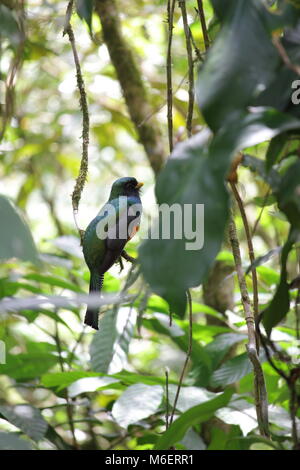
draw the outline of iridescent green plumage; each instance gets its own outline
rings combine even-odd
[[[83,240],[83,251],[85,260],[91,273],[90,282],[90,292],[100,292],[102,287],[104,274],[120,257],[126,243],[131,238],[131,234],[127,230],[129,225],[139,224],[139,217],[127,213],[133,208],[140,207],[141,213],[139,190],[142,184],[137,182],[135,178],[129,177],[119,178],[113,185],[108,202],[103,207],[100,211],[98,216],[91,221],[86,230]],[[85,323],[93,328],[98,329],[98,309],[88,307],[85,318]],[[110,228],[106,239],[101,236],[106,232],[108,227]]]

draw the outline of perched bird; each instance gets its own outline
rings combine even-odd
[[[142,209],[140,195],[140,189],[144,183],[138,183],[136,179],[132,177],[124,177],[118,179],[113,183],[108,201],[102,208],[97,216],[89,224],[85,232],[83,240],[83,252],[86,263],[90,271],[90,281],[89,292],[100,292],[103,284],[104,274],[119,258],[128,240],[132,238],[138,230],[139,226]],[[84,323],[98,330],[98,308],[88,308],[86,312]]]

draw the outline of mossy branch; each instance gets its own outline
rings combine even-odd
[[[85,88],[79,57],[77,52],[74,34],[70,23],[73,7],[73,0],[71,0],[68,5],[66,13],[66,18],[63,35],[67,34],[71,45],[76,71],[77,86],[80,94],[80,106],[82,113],[82,153],[80,166],[74,189],[72,195],[72,205],[75,224],[79,233],[82,242],[84,231],[79,228],[76,217],[82,192],[88,175],[88,157],[89,135],[89,113]]]
[[[164,143],[162,137],[160,128],[153,115],[140,69],[137,65],[134,55],[130,47],[122,33],[122,29],[117,6],[115,0],[95,0],[95,8],[101,21],[103,38],[108,50],[111,60],[116,72],[124,97],[130,117],[136,129],[140,142],[143,146],[151,167],[156,175],[162,167],[164,160]]]

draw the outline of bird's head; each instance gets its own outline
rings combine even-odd
[[[133,177],[122,177],[117,180],[113,183],[109,199],[111,200],[121,196],[138,196],[140,191],[140,189],[143,185],[143,183],[139,182]]]

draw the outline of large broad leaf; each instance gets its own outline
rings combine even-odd
[[[187,288],[196,286],[204,281],[210,267],[220,249],[228,216],[229,206],[228,194],[224,182],[231,159],[237,150],[265,141],[286,130],[300,128],[300,121],[296,119],[272,109],[259,109],[249,113],[244,112],[238,122],[229,120],[211,142],[209,134],[205,131],[178,145],[159,176],[156,185],[156,194],[158,203],[171,208],[175,204],[178,212],[184,213],[186,203],[193,208],[191,217],[187,219],[188,227],[196,228],[200,245],[191,247],[191,241],[185,235],[185,230],[179,238],[178,225],[182,226],[175,217],[170,219],[170,239],[158,238],[150,238],[140,247],[140,255],[142,272],[154,291],[167,300],[172,310],[180,316],[184,315],[186,304],[185,292]],[[196,204],[204,206],[204,219],[196,218]],[[159,235],[164,234],[166,219],[160,217],[158,221]],[[201,241],[202,230],[204,236],[202,246]]]
[[[22,39],[22,34],[20,30],[18,22],[16,12],[11,9],[7,8],[5,5],[1,4],[0,7],[0,29],[3,36],[7,37],[14,46],[18,45]]]
[[[222,28],[208,54],[207,59],[200,71],[196,91],[198,103],[208,125],[214,130],[222,127],[227,120],[233,117],[238,122],[240,111],[252,103],[253,99],[266,88],[273,78],[274,73],[280,62],[278,53],[271,41],[265,24],[266,10],[262,2],[254,0],[237,0],[233,2],[229,2],[230,8],[223,7],[219,8],[219,3],[214,2],[218,12],[223,11],[224,18]]]
[[[266,445],[265,450],[269,450],[268,447],[272,449],[280,450],[280,447],[279,447],[272,441],[268,439],[261,436],[255,435],[250,435],[252,436],[242,437],[234,437],[227,442],[226,445],[226,450],[248,450],[251,446],[252,445],[258,443]]]
[[[247,335],[240,334],[236,333],[226,333],[219,335],[205,347],[205,351],[209,354],[212,360],[212,366],[213,370],[218,366],[220,362],[224,357],[231,347],[236,344],[246,340],[247,339]]]
[[[82,289],[75,284],[69,281],[64,280],[64,279],[49,275],[42,275],[38,273],[31,273],[24,276],[24,279],[32,280],[52,286],[61,287],[61,288],[77,292],[84,292]]]
[[[5,374],[17,380],[29,380],[38,377],[46,372],[58,362],[58,358],[55,356],[48,353],[37,353],[33,354],[22,354],[14,355],[8,354],[6,364],[0,365],[0,373]]]
[[[68,371],[64,372],[52,373],[44,374],[41,378],[41,383],[44,387],[55,388],[59,391],[69,386],[73,383],[79,380],[84,378],[99,377],[99,374],[96,372],[74,371]]]
[[[0,194],[0,218],[1,222],[0,239],[0,259],[5,260],[15,257],[38,264],[39,264],[38,255],[31,233],[28,227],[17,212],[9,200],[4,196]]]
[[[119,380],[126,384],[130,384],[143,383],[149,385],[160,385],[164,386],[165,384],[165,377],[163,377],[144,375],[137,374],[124,370],[113,375],[109,376]],[[174,384],[178,382],[172,379],[169,379],[169,383],[173,383]]]
[[[20,438],[14,433],[0,432],[0,450],[32,450],[32,447],[29,442],[25,441],[25,440]]]
[[[203,440],[199,435],[199,434],[195,432],[191,427],[186,433],[184,437],[180,442],[180,445],[184,445],[185,449],[192,451],[193,450],[205,450],[206,446]]]
[[[164,391],[163,387],[155,385],[151,386],[143,384],[136,384],[127,388],[127,389],[115,402],[112,409],[112,414],[114,418],[120,426],[126,428],[131,424],[133,424],[151,415],[156,412],[162,401]]]
[[[99,330],[94,336],[90,349],[92,370],[104,373],[108,372],[113,373],[120,371],[126,364],[126,359],[130,342],[133,335],[137,315],[135,310],[123,308],[109,310],[104,314],[100,321]]]
[[[233,397],[228,406],[221,409],[216,412],[216,416],[224,422],[228,424],[239,425],[240,429],[241,429],[244,436],[254,429],[258,426],[257,422],[255,406],[247,401],[242,399],[238,396]]]
[[[44,436],[47,430],[48,425],[41,414],[39,410],[27,404],[20,404],[22,405],[10,406],[0,406],[0,414],[9,422],[17,427],[35,441],[41,440]]]
[[[297,162],[291,165],[285,173],[281,180],[276,196],[278,200],[278,205],[281,211],[284,212],[291,225],[299,230],[300,230],[300,161],[298,160]]]
[[[197,387],[190,386],[186,387],[182,387],[176,404],[176,409],[180,411],[180,412],[184,412],[193,407],[202,403],[206,402],[211,399],[216,397],[216,394],[207,390],[203,388]],[[172,384],[168,386],[169,390],[168,392],[170,404],[172,408],[174,405],[175,399],[177,392],[178,386]]]
[[[273,327],[276,325],[285,317],[289,310],[290,305],[289,286],[287,279],[287,262],[288,256],[292,248],[294,241],[294,233],[291,233],[289,237],[282,250],[281,257],[281,274],[280,281],[275,294],[269,306],[262,312],[263,316],[263,324],[267,333],[269,337]]]
[[[233,383],[239,380],[243,377],[248,374],[252,371],[252,366],[247,354],[245,353],[227,361],[218,369],[213,372],[210,383],[211,387],[225,386]]]
[[[191,408],[174,421],[168,429],[158,440],[155,446],[155,450],[166,450],[183,438],[188,429],[196,424],[207,421],[217,410],[227,405],[232,395],[232,390],[228,389],[222,394],[206,402]]]
[[[83,20],[85,20],[91,32],[92,26],[92,17],[94,0],[76,0],[76,10],[79,17]]]
[[[77,392],[85,387],[86,387],[85,391],[93,391],[99,388],[106,387],[106,384],[111,383],[116,383],[120,381],[126,385],[130,385],[138,383],[143,383],[149,385],[165,385],[165,377],[161,377],[137,374],[124,370],[115,374],[108,375],[97,372],[77,371],[70,371],[44,374],[41,378],[41,384],[46,387],[51,388],[55,388],[58,392],[65,388],[70,387],[70,394]],[[169,379],[169,383],[177,383],[175,380]]]

